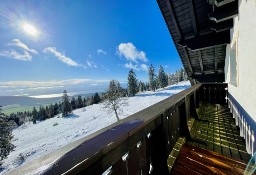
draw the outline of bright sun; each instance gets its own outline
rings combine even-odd
[[[34,37],[37,37],[39,35],[39,31],[32,25],[28,23],[24,23],[22,26],[23,30],[28,34]]]

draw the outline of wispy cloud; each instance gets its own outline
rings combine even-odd
[[[86,65],[91,68],[97,68],[97,65],[92,61],[87,60]]]
[[[29,48],[26,44],[22,43],[19,39],[13,39],[12,42],[7,44],[7,45],[12,46],[16,46],[20,48],[25,50],[34,54],[38,54],[38,52],[34,49]]]
[[[134,44],[129,42],[127,43],[123,43],[119,44],[118,48],[117,49],[117,53],[119,56],[123,56],[124,57],[129,61],[131,61],[137,63],[137,60],[144,61],[142,62],[147,62],[148,60],[144,51],[141,51],[137,50],[137,48],[133,45]]]
[[[128,64],[127,62],[124,66],[127,68],[132,69],[139,71],[141,69],[139,69],[137,64],[132,64],[130,61]]]
[[[97,53],[100,54],[106,55],[107,53],[107,52],[101,49],[99,49],[98,48]]]
[[[25,50],[23,53],[19,53],[16,51],[12,49],[13,50],[6,51],[2,51],[0,52],[0,56],[2,56],[12,58],[17,60],[26,61],[31,61],[32,59],[31,53],[30,55],[29,52]]]
[[[140,66],[142,70],[148,72],[148,66],[145,64],[141,64],[141,66]]]
[[[77,67],[81,66],[81,65],[77,63],[77,62],[66,56],[65,55],[65,54],[59,51],[54,47],[48,47],[43,50],[44,53],[48,53],[52,54],[56,57],[61,61],[69,66],[72,66]]]
[[[13,39],[12,42],[6,44],[8,45],[9,47],[14,46],[19,48],[19,53],[17,50],[13,49],[2,51],[0,52],[0,56],[2,56],[12,58],[17,60],[26,61],[31,61],[32,59],[32,55],[37,54],[39,53],[34,49],[29,48],[26,44],[22,43],[19,39]]]

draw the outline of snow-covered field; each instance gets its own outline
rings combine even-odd
[[[7,159],[5,159],[3,164],[4,170],[0,174],[3,174],[22,165],[27,164],[32,161],[62,147],[79,139],[97,131],[117,121],[117,120],[113,112],[110,113],[103,108],[103,104],[96,104],[80,109],[74,110],[72,115],[66,118],[62,118],[61,116],[55,116],[55,117],[36,124],[28,123],[14,130],[13,131],[13,137],[12,142],[15,146],[15,150],[11,152]],[[125,118],[166,98],[183,90],[191,86],[187,80],[186,82],[180,82],[179,84],[170,86],[164,89],[160,89],[155,92],[144,92],[136,95],[136,96],[127,98],[127,104],[122,108],[122,112],[118,115],[121,119]]]

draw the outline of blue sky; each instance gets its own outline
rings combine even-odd
[[[85,87],[89,89],[108,82],[112,79],[116,79],[122,82],[126,82],[128,72],[131,68],[135,69],[138,80],[147,81],[147,68],[151,63],[157,68],[162,64],[167,72],[173,72],[182,66],[168,30],[157,4],[155,0],[121,0],[123,1],[111,0],[106,1],[98,0],[89,1],[79,0],[35,0],[28,1],[23,0],[11,1],[0,1],[0,64],[1,68],[0,79],[0,91],[1,95],[28,95],[48,93],[50,88],[52,93],[61,93],[66,86],[70,85],[70,90],[76,90]]]

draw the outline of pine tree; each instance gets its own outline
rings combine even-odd
[[[143,90],[142,82],[140,80],[139,82],[139,92],[142,92]]]
[[[0,167],[1,165],[1,161],[8,156],[8,154],[12,151],[14,147],[11,143],[12,136],[10,127],[7,120],[6,116],[5,116],[2,114],[0,114]]]
[[[134,71],[131,69],[128,74],[128,94],[129,96],[133,96],[138,92],[138,88],[136,75]]]
[[[72,97],[71,102],[71,104],[72,110],[76,109],[76,102],[75,97]]]
[[[93,97],[94,101],[94,104],[98,104],[101,100],[100,96],[99,96],[98,92],[96,92]]]
[[[85,97],[83,100],[83,107],[86,107],[87,105],[87,101]]]
[[[72,111],[71,105],[69,99],[68,94],[67,96],[67,92],[68,91],[64,90],[62,98],[62,116],[64,117],[71,113]]]
[[[149,81],[149,88],[151,91],[155,91],[156,89],[156,80],[155,76],[156,78],[155,71],[155,70],[152,64],[151,64],[148,71]]]
[[[38,112],[35,107],[33,107],[32,114],[33,125],[34,124],[36,124],[36,120],[38,119]]]
[[[82,108],[83,106],[83,101],[81,96],[79,95],[77,99],[77,100],[76,104],[77,102],[77,108]]]
[[[162,66],[160,65],[158,73],[158,82],[159,88],[162,88],[167,86],[166,75]]]
[[[126,104],[126,102],[124,98],[121,98],[123,95],[121,91],[122,89],[119,82],[116,80],[111,80],[109,86],[109,87],[105,95],[104,108],[105,108],[110,111],[114,111],[116,117],[119,122],[120,119],[118,113],[120,110],[120,108],[121,106]]]
[[[54,113],[54,107],[51,103],[48,110],[50,110],[47,112],[49,112],[48,116],[49,114],[49,118],[51,118],[55,116]]]
[[[54,104],[54,110],[53,108],[54,113],[53,111],[54,115],[54,116],[58,114],[59,114],[59,107],[57,103]]]

